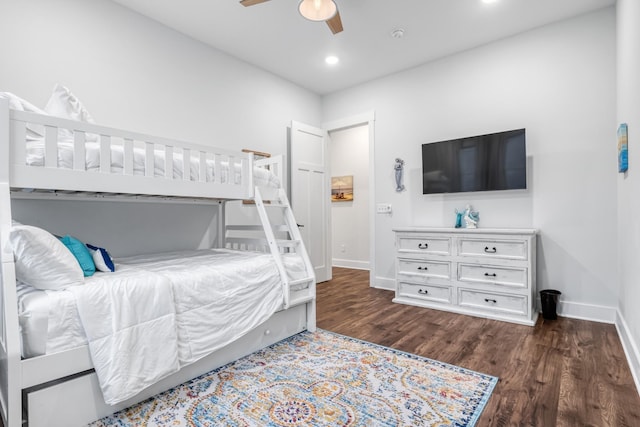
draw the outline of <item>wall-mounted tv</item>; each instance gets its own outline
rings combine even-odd
[[[502,132],[422,144],[423,190],[423,194],[525,189],[526,189],[526,146],[525,129],[519,129]]]

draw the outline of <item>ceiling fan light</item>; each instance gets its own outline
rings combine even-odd
[[[299,5],[299,13],[305,18],[312,21],[325,21],[334,17],[337,12],[337,6],[333,0],[302,0]]]

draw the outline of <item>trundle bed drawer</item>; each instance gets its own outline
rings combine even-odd
[[[496,312],[501,312],[510,314],[527,315],[527,296],[519,295],[514,295],[491,293],[465,289],[459,289],[458,302],[460,306],[481,309]]]
[[[451,263],[438,261],[414,259],[401,259],[398,260],[398,273],[406,275],[426,277],[446,279],[451,279]]]
[[[68,377],[64,379],[28,389],[24,392],[30,427],[65,427],[85,425],[92,421],[111,414],[115,411],[127,408],[136,403],[190,380],[260,349],[303,331],[307,323],[306,305],[299,305],[286,310],[276,312],[268,320],[239,339],[187,366],[149,387],[130,399],[113,405],[104,403],[96,372],[89,372]]]
[[[452,288],[447,286],[425,285],[420,285],[411,283],[401,282],[399,286],[399,296],[431,301],[446,303],[452,303]]]
[[[431,255],[451,255],[451,239],[447,237],[424,235],[401,235],[398,237],[397,250],[401,253],[409,253]]]
[[[472,264],[458,264],[458,281],[506,286],[512,288],[526,289],[528,286],[528,273],[526,268],[520,268],[502,267],[482,265]]]
[[[467,238],[460,238],[458,241],[459,256],[477,256],[499,258],[527,260],[528,258],[527,242],[524,240],[495,240]]]

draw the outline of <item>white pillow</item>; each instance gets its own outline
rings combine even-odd
[[[0,92],[0,99],[9,99],[9,107],[14,110],[30,112],[41,114],[47,114],[45,111],[37,107],[25,100],[9,92]],[[34,141],[44,139],[44,127],[39,125],[27,124],[27,141]]]
[[[71,252],[52,234],[42,229],[26,225],[12,226],[9,239],[13,249],[17,280],[39,289],[58,290],[71,286],[82,284],[84,280],[83,272],[78,262]]]
[[[96,123],[92,117],[79,99],[66,87],[56,83],[53,92],[44,109],[46,113],[50,115],[67,119],[90,123]],[[67,129],[58,129],[60,139],[73,139],[73,132]],[[94,134],[86,134],[86,142],[93,142],[98,141],[98,135]]]

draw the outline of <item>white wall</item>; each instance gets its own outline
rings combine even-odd
[[[332,202],[331,206],[332,236],[332,266],[363,269],[369,269],[369,139],[368,124],[330,132],[330,147],[331,177],[353,175],[354,200],[347,202]]]
[[[376,202],[393,203],[392,217],[376,216],[376,284],[388,287],[394,275],[394,242],[392,228],[411,225],[454,226],[454,208],[470,203],[480,212],[480,227],[534,227],[540,230],[538,260],[538,289],[553,288],[563,291],[562,313],[575,316],[600,317],[612,322],[618,300],[616,269],[616,158],[612,150],[615,145],[615,13],[613,7],[548,26],[324,97],[324,121],[352,115],[359,111],[376,110],[375,134]],[[526,127],[529,170],[528,190],[450,195],[421,195],[421,143],[511,129]],[[394,192],[392,163],[396,156],[406,160],[406,193]]]
[[[197,143],[232,148],[250,148],[278,154],[286,151],[287,127],[292,119],[317,125],[321,122],[321,100],[318,95],[178,33],[119,5],[105,0],[79,1],[73,0],[0,1],[0,55],[3,64],[0,68],[0,91],[12,92],[43,108],[56,82],[68,86],[82,102],[100,124]],[[108,219],[122,218],[121,211],[130,209],[108,204],[84,204],[78,209],[66,204],[49,208],[49,218],[60,233],[80,234],[98,242],[113,240],[113,235],[107,232],[116,226],[83,229],[83,221],[73,227],[62,228],[72,211],[80,209],[85,217]],[[202,235],[201,225],[215,217],[214,209],[183,206],[179,209],[167,208],[164,212],[176,212],[171,232],[161,242],[170,246],[155,246],[156,251],[185,248],[187,236],[193,237],[192,246],[199,246]],[[127,230],[134,222],[122,220],[117,226],[122,230],[118,247],[144,250],[139,241],[127,242]],[[15,211],[24,217],[29,205],[17,201]],[[158,215],[148,223],[167,224]],[[184,222],[184,217],[198,219]]]
[[[227,147],[250,148],[282,154],[286,147],[286,127],[292,119],[316,125],[320,124],[320,97],[291,83],[198,42],[114,3],[104,0],[81,1],[69,0],[31,0],[27,2],[9,1],[1,2],[0,51],[4,66],[0,68],[0,91],[13,92],[42,107],[46,102],[55,83],[65,84],[80,98],[96,120],[102,124],[198,143]]]
[[[628,124],[629,168],[627,173],[618,175],[617,185],[618,199],[618,263],[620,278],[619,318],[616,321],[637,385],[640,390],[640,353],[637,348],[640,341],[640,311],[637,306],[640,299],[640,280],[637,269],[640,250],[640,218],[637,214],[640,210],[640,151],[639,147],[640,121],[640,30],[640,3],[636,0],[618,0],[617,7],[617,122]]]

